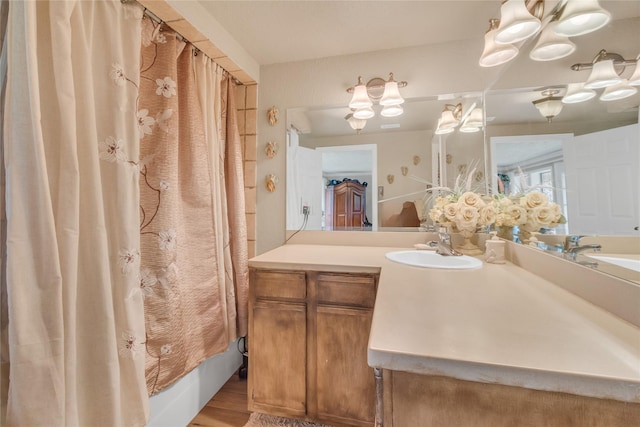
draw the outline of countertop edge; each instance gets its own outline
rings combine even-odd
[[[536,390],[571,394],[602,399],[607,399],[635,403],[640,403],[640,382],[629,381],[616,378],[609,378],[560,372],[555,372],[501,365],[494,365],[469,361],[434,358],[429,357],[394,353],[376,350],[368,347],[368,363],[370,367],[411,373],[419,375],[445,376],[461,380],[526,388]]]

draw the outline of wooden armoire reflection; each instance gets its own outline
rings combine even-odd
[[[337,184],[328,186],[325,193],[325,229],[329,230],[348,229],[363,229],[368,225],[368,221],[366,217],[366,186],[355,180],[345,180]]]

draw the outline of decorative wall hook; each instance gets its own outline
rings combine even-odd
[[[273,141],[269,141],[266,143],[265,152],[268,159],[274,158],[277,154],[278,150],[279,147],[277,142]]]
[[[274,106],[273,106],[267,111],[267,115],[270,126],[275,126],[275,125],[278,121],[278,109]]]
[[[266,188],[269,192],[273,192],[276,190],[276,186],[279,180],[277,176],[274,174],[267,174],[265,178],[265,184]]]

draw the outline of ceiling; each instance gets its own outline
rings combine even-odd
[[[244,49],[261,65],[290,62],[429,44],[434,44],[481,37],[488,28],[488,20],[498,15],[501,0],[443,1],[400,1],[396,0],[380,1],[313,1],[307,0],[285,1],[217,1],[199,0],[202,4]]]
[[[198,0],[202,5],[260,65],[290,62],[398,48],[473,39],[484,36],[490,18],[499,18],[502,0],[379,0],[375,1],[357,0],[346,0],[244,1]],[[611,13],[614,20],[640,15],[640,2],[636,0],[599,0],[600,5]],[[545,0],[545,11],[550,11],[558,4],[559,0]]]

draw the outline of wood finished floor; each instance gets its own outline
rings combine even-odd
[[[243,427],[249,419],[250,413],[247,409],[247,379],[241,380],[236,372],[220,390],[191,421],[188,427]]]

